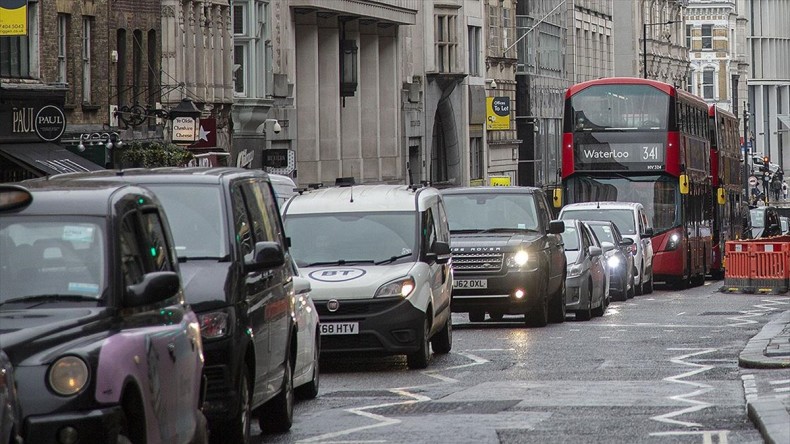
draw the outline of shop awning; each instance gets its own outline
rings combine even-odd
[[[45,176],[62,173],[94,171],[104,169],[100,166],[55,144],[43,142],[36,143],[0,144],[0,155],[24,168]]]

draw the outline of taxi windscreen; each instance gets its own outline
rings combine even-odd
[[[0,217],[0,303],[14,299],[42,296],[53,296],[81,298],[100,298],[106,287],[106,262],[103,226],[90,218],[59,219],[55,221],[40,217]]]

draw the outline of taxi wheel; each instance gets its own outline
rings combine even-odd
[[[295,393],[298,398],[303,399],[313,399],[317,397],[319,389],[320,377],[319,369],[320,347],[320,337],[317,335],[315,342],[313,353],[313,366],[314,364],[312,379],[307,383],[299,387],[295,388]]]
[[[266,432],[280,433],[287,432],[291,427],[293,423],[294,392],[293,383],[293,370],[290,356],[286,356],[282,387],[281,392],[268,404],[264,408],[262,412],[258,417],[259,425],[262,430]]]
[[[589,321],[592,317],[592,282],[588,282],[587,291],[587,308],[580,310],[576,310],[576,320],[583,321]]]
[[[450,352],[452,347],[452,318],[449,314],[444,327],[431,338],[431,346],[434,352],[438,354],[446,354]]]
[[[410,369],[423,369],[427,367],[430,359],[430,345],[429,341],[430,327],[430,319],[426,316],[424,323],[424,329],[421,339],[420,347],[416,352],[407,355],[407,364]]]

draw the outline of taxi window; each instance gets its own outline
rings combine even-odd
[[[119,241],[121,256],[121,269],[124,281],[124,286],[132,285],[141,282],[145,273],[145,262],[141,253],[138,241],[140,237],[140,231],[137,220],[137,214],[133,212],[126,215],[120,226],[119,235]]]
[[[234,226],[235,240],[239,246],[241,255],[245,257],[254,253],[254,241],[247,210],[240,186],[234,186],[231,190],[232,207]]]
[[[173,260],[170,256],[170,252],[167,247],[167,241],[162,221],[158,212],[154,211],[143,213],[143,219],[144,241],[148,243],[147,246],[151,263],[150,271],[174,271]]]

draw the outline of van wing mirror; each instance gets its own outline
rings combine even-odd
[[[281,266],[285,263],[285,258],[282,246],[276,242],[257,242],[255,245],[255,250],[252,256],[246,256],[244,267],[246,272],[260,271]]]
[[[443,264],[448,263],[451,257],[451,250],[449,244],[446,242],[436,241],[432,246],[430,251],[426,254],[426,258],[430,261],[435,261],[436,263]]]
[[[298,276],[294,276],[293,281],[294,293],[297,295],[309,293],[311,290],[311,285],[309,280],[305,278]]]
[[[176,272],[167,271],[165,272],[152,272],[144,275],[141,282],[126,287],[123,303],[125,307],[135,307],[152,304],[158,302],[168,299],[176,295],[180,290],[180,278]]]
[[[548,231],[548,233],[553,234],[559,234],[563,233],[565,229],[565,225],[564,221],[560,220],[553,220],[549,222]]]
[[[645,228],[644,233],[639,237],[644,238],[649,238],[653,236],[654,235],[654,231],[653,228],[649,227],[647,228]]]

